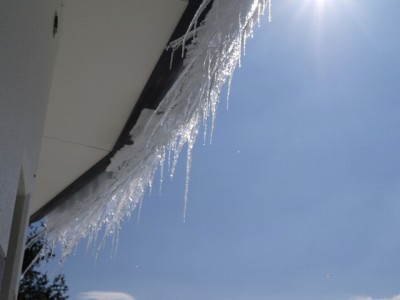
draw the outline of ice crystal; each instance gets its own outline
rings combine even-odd
[[[271,7],[271,0],[204,0],[194,17],[187,30],[186,34],[169,45],[173,56],[176,49],[186,53],[182,71],[155,111],[143,110],[137,123],[131,131],[133,144],[124,146],[113,158],[106,171],[67,201],[48,215],[46,222],[46,228],[43,233],[49,246],[61,245],[64,257],[71,253],[81,239],[85,237],[89,237],[89,244],[95,244],[100,231],[104,228],[105,233],[98,245],[102,245],[105,238],[110,235],[116,237],[123,221],[137,207],[141,205],[146,188],[151,187],[156,170],[170,158],[170,174],[173,175],[179,156],[187,144],[187,169],[184,210],[186,211],[189,187],[189,177],[193,147],[201,125],[206,128],[209,120],[211,120],[211,137],[213,131],[221,89],[226,82],[230,85],[234,70],[240,63],[246,40],[253,32],[253,26],[258,22],[265,9]],[[212,1],[212,6],[204,20],[199,24],[199,17]]]

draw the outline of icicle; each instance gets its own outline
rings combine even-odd
[[[125,146],[116,153],[106,171],[100,175],[61,206],[52,211],[48,216],[45,231],[42,235],[47,241],[47,247],[51,248],[58,242],[61,246],[63,253],[62,260],[73,251],[80,240],[87,237],[90,245],[97,244],[96,255],[104,247],[105,239],[112,234],[117,235],[124,219],[130,216],[130,211],[139,206],[139,219],[144,194],[147,189],[151,188],[157,169],[161,168],[160,186],[163,179],[163,168],[168,150],[168,173],[173,176],[182,149],[187,145],[188,151],[186,170],[184,219],[186,215],[193,146],[202,123],[205,137],[210,130],[210,142],[212,141],[220,93],[224,85],[228,82],[228,107],[233,70],[240,65],[242,52],[245,53],[245,40],[253,34],[253,27],[268,6],[270,21],[271,17],[271,0],[215,0],[203,22],[199,23],[199,19],[212,0],[204,0],[195,14],[184,35],[171,43],[167,48],[172,48],[171,67],[175,50],[182,46],[182,53],[186,53],[183,63],[183,68],[175,81],[155,111],[144,109],[131,133],[134,144]],[[98,237],[103,227],[105,232],[102,237]],[[212,123],[209,130],[208,122]]]
[[[162,147],[161,154],[161,158],[159,163],[160,171],[159,191],[159,193],[160,197],[161,196],[162,190],[163,181],[164,173],[164,168],[166,156],[166,151],[165,147]]]
[[[169,68],[171,71],[172,68],[174,55],[175,49],[172,48],[171,56],[170,60],[170,64]]]
[[[188,32],[187,32],[185,36],[180,37],[173,41],[169,43],[167,47],[164,49],[168,51],[170,48],[174,51],[183,45],[184,41],[190,40],[190,39],[195,37],[197,28],[197,24],[195,28],[195,29]]]
[[[231,87],[233,75],[232,75],[228,77],[227,93],[226,102],[226,109],[229,110],[230,98],[231,91]]]
[[[112,257],[116,257],[117,252],[118,248],[119,240],[119,236],[120,230],[118,229],[114,235],[113,235],[111,251],[111,255]]]
[[[189,189],[190,175],[192,158],[192,151],[193,145],[189,143],[188,148],[187,156],[186,169],[185,187],[184,202],[184,206],[183,219],[185,223],[186,221],[187,210],[188,200]]]
[[[268,21],[271,22],[272,22],[272,0],[268,0]]]
[[[142,199],[139,203],[138,213],[138,217],[137,222],[140,223],[141,216],[142,206],[143,201]]]
[[[184,57],[185,44],[188,39],[188,34],[192,27],[197,23],[200,16],[206,8],[208,4],[209,4],[211,0],[203,0],[203,1],[196,12],[184,36],[183,35],[182,44],[182,57]]]

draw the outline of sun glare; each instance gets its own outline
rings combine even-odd
[[[327,4],[328,0],[314,0],[314,4],[316,5],[318,11],[321,11],[324,7]]]
[[[300,15],[309,10],[315,11],[314,12],[315,16],[320,19],[327,9],[333,5],[333,1],[331,0],[298,0],[299,5],[300,3],[298,13]]]

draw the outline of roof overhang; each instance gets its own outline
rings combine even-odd
[[[175,55],[171,68],[171,52],[165,51],[165,46],[171,41],[183,35],[202,1],[162,0],[142,0],[138,1],[122,0],[117,3],[104,0],[81,1],[77,0],[67,0],[64,5],[59,55],[56,62],[42,144],[36,190],[31,208],[31,222],[38,221],[55,208],[62,204],[72,194],[80,190],[89,182],[104,172],[114,154],[126,144],[131,144],[130,132],[144,108],[155,109],[177,77],[181,68],[183,59],[180,55]]]

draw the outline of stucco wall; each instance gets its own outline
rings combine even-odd
[[[58,42],[62,29],[62,0],[26,0],[12,1],[0,0],[0,247],[7,253],[10,228],[21,168],[24,164],[25,179],[25,193],[30,195],[33,191],[42,135],[54,61],[58,46]],[[58,32],[53,38],[53,23],[56,10],[58,15]]]

